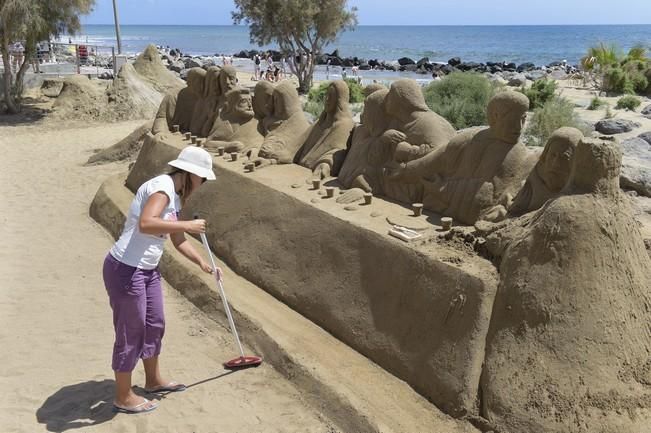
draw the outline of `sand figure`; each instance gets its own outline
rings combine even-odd
[[[465,224],[474,224],[477,220],[499,221],[504,219],[515,195],[519,189],[533,165],[526,148],[519,140],[529,105],[528,98],[519,92],[507,91],[499,93],[492,98],[487,107],[489,128],[472,128],[458,134],[450,142],[424,157],[404,164],[390,176],[393,181],[421,183],[424,188],[423,195],[423,203],[426,208],[450,217]]]
[[[576,128],[564,127],[555,131],[549,139],[537,163],[527,179],[525,184],[515,197],[512,204],[508,210],[509,215],[516,216],[539,209],[547,200],[554,197],[563,189],[569,178],[574,154],[576,147],[583,136],[582,132]]]
[[[156,136],[161,136],[164,134],[169,133],[172,129],[179,91],[165,95],[159,107],[159,109],[155,117],[151,133]]]
[[[274,85],[268,81],[263,80],[258,82],[255,87],[252,101],[253,105],[253,109],[256,119],[258,119],[258,127],[261,135],[265,135],[268,131],[265,122],[269,122],[273,114],[273,99]]]
[[[364,192],[372,192],[377,195],[382,194],[382,166],[392,157],[386,150],[404,140],[404,134],[400,135],[393,143],[386,141],[388,136],[383,135],[387,124],[387,118],[384,112],[384,102],[389,90],[385,88],[374,92],[365,99],[363,111],[360,116],[361,124],[354,128],[351,145],[346,155],[343,165],[338,174],[338,179],[342,187],[346,189],[358,189],[362,190],[346,192],[341,198],[340,203],[348,203],[362,199]]]
[[[237,72],[235,68],[229,65],[227,65],[222,67],[219,76],[219,84],[222,95],[226,95],[229,91],[237,87],[238,83]],[[222,104],[225,104],[225,99],[226,98],[222,97]]]
[[[336,153],[343,154],[354,126],[352,115],[349,106],[349,89],[347,83],[340,80],[331,82],[326,93],[324,110],[315,124],[311,126],[306,140],[296,154],[295,162],[300,165],[312,170],[315,177],[322,178],[329,177],[333,167]]]
[[[226,93],[225,98],[226,102],[214,124],[206,143],[205,147],[210,150],[215,150],[219,147],[224,147],[226,153],[238,152],[247,153],[253,149],[257,149],[262,143],[264,138],[258,131],[258,121],[254,116],[250,91],[242,88],[235,88]]]
[[[372,83],[368,85],[363,89],[363,93],[365,97],[365,98],[369,96],[373,93],[379,90],[383,90],[388,88],[382,84],[378,83]]]
[[[203,95],[203,85],[206,72],[203,68],[192,68],[188,71],[187,80],[187,86],[179,92],[177,100],[172,124],[176,124],[180,126],[180,131],[190,131],[191,122],[196,103]]]
[[[391,87],[385,103],[386,114],[391,118],[390,128],[403,132],[406,136],[406,140],[396,146],[394,152],[394,157],[397,162],[406,162],[423,156],[435,149],[448,143],[455,134],[455,130],[447,120],[430,110],[425,101],[420,87],[415,80],[403,79],[394,82]]]
[[[647,431],[651,421],[650,314],[651,264],[628,202],[619,191],[621,152],[615,143],[584,138],[577,146],[571,177],[561,196],[548,201],[541,209],[512,221],[488,237],[489,248],[500,257],[500,282],[487,341],[486,359],[481,381],[482,412],[498,432],[612,432],[629,433]]]
[[[220,80],[221,67],[217,66],[212,66],[207,69],[205,80],[204,93],[206,111],[207,115],[203,121],[203,125],[199,136],[208,137],[215,121],[219,117],[220,103],[222,99],[222,94]]]
[[[259,151],[259,157],[255,159],[255,164],[260,167],[278,163],[285,164],[292,163],[299,148],[305,142],[306,132],[310,126],[302,110],[302,105],[295,87],[290,81],[284,81],[276,86],[273,93],[273,115],[265,122],[268,132]]]

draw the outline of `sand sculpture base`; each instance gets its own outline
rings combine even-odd
[[[419,241],[407,243],[389,236],[386,216],[412,215],[411,209],[375,197],[371,205],[355,204],[357,211],[349,211],[325,195],[325,185],[318,191],[305,181],[313,176],[308,169],[296,165],[275,166],[247,173],[242,162],[214,156],[217,180],[206,184],[193,196],[182,214],[186,219],[196,212],[208,220],[208,237],[214,251],[242,276],[262,288],[410,385],[445,411],[455,416],[478,413],[478,391],[487,334],[497,286],[497,273],[489,262],[469,252],[455,248],[440,239],[434,224]],[[148,137],[127,180],[127,187],[134,191],[146,180],[164,171],[169,160],[174,159],[187,142],[172,133],[164,142]],[[438,218],[425,216],[435,223]]]

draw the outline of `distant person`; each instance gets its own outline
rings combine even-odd
[[[12,58],[11,63],[16,73],[22,64],[24,56],[24,47],[20,41],[13,43],[10,49],[11,55],[10,57]]]
[[[328,58],[326,62],[326,80],[330,79],[329,78],[330,68],[331,63],[331,59]]]
[[[261,60],[259,54],[256,53],[253,58],[254,64],[254,80],[256,80],[256,81],[260,79],[261,72],[260,68]]]
[[[132,372],[141,358],[145,371],[144,390],[149,393],[185,391],[186,385],[165,380],[160,375],[158,360],[165,328],[161,279],[158,266],[168,234],[175,248],[207,273],[212,273],[213,269],[186,239],[184,232],[197,234],[206,232],[206,221],[202,219],[179,221],[178,215],[190,196],[207,180],[215,180],[215,175],[212,169],[212,157],[206,150],[190,145],[181,151],[178,158],[168,163],[172,167],[168,173],[153,178],[140,186],[131,204],[122,234],[106,256],[103,267],[103,278],[113,312],[113,322],[115,333],[112,362],[112,368],[115,373],[115,397],[113,403],[115,411],[132,414],[152,411],[157,408],[158,403],[139,396],[132,390]],[[218,267],[219,279],[222,272]]]
[[[287,76],[287,61],[285,56],[284,55],[281,59],[281,73],[282,79],[285,79]]]
[[[347,72],[345,67],[343,67],[342,69],[341,76],[343,80],[344,78],[344,81],[347,77]]]
[[[274,67],[273,74],[273,80],[274,82],[278,82],[280,79],[279,75],[280,73],[280,69],[279,67],[275,65]]]
[[[352,66],[351,70],[354,77],[357,77],[358,75],[358,71],[359,67],[357,65],[353,65],[355,66]]]

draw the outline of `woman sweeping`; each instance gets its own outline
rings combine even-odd
[[[160,374],[158,359],[165,327],[161,281],[158,265],[163,251],[163,246],[168,234],[177,250],[207,273],[212,273],[212,267],[204,261],[184,236],[185,232],[197,234],[205,232],[206,222],[202,218],[184,222],[177,219],[182,205],[205,180],[215,180],[210,153],[196,147],[187,147],[181,151],[177,159],[168,163],[173,169],[167,174],[161,175],[146,182],[139,188],[131,204],[123,232],[106,257],[103,269],[103,276],[113,312],[115,335],[112,363],[116,381],[115,410],[126,413],[139,413],[154,410],[158,404],[134,393],[131,386],[131,375],[139,359],[143,360],[146,378],[145,390],[150,393],[183,391],[186,387],[180,383],[164,380]]]

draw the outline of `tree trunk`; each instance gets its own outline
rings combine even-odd
[[[300,74],[298,74],[299,84],[299,94],[307,94],[310,90],[312,86],[313,81],[314,65],[314,61],[313,56],[307,54],[305,60],[302,59]]]
[[[0,51],[2,52],[2,56],[4,68],[4,97],[8,112],[11,114],[15,114],[19,112],[19,108],[15,101],[13,93],[13,77],[11,69],[11,64],[9,56],[9,45],[8,40],[4,37],[1,44]]]

